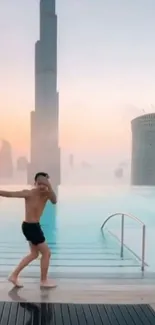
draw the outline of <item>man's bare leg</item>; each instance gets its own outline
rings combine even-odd
[[[38,249],[42,255],[41,258],[40,264],[41,272],[41,276],[40,283],[41,287],[48,287],[52,288],[56,287],[56,285],[55,283],[48,280],[47,277],[49,265],[51,253],[46,243],[44,241],[44,243],[37,245]]]
[[[23,258],[17,267],[13,272],[8,279],[8,280],[14,284],[14,286],[18,287],[19,287],[19,288],[24,286],[18,282],[18,277],[20,272],[34,260],[37,259],[37,258],[39,254],[37,247],[38,246],[35,246],[30,243],[29,242],[30,248],[30,252],[27,256]]]

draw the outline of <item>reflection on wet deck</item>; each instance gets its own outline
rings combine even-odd
[[[153,283],[152,279],[148,280],[142,279],[144,280],[116,280],[112,279],[98,280],[89,280],[83,279],[79,280],[75,279],[57,279],[57,288],[51,289],[40,289],[39,283],[37,280],[29,279],[24,279],[24,288],[18,289],[12,288],[11,284],[1,279],[0,284],[0,301],[29,302],[42,303],[71,303],[80,304],[84,303],[91,304],[95,303],[99,304],[103,303],[116,304],[151,304],[155,303],[155,280]]]

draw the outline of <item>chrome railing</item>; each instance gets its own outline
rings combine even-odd
[[[138,218],[134,216],[124,213],[117,213],[110,215],[104,222],[101,227],[102,232],[106,223],[112,218],[116,216],[120,216],[122,217],[121,220],[121,251],[120,255],[122,259],[124,256],[124,217],[130,217],[128,218],[132,219],[138,223],[142,226],[142,247],[141,264],[141,270],[144,271],[145,265],[145,250],[146,232],[146,225]]]

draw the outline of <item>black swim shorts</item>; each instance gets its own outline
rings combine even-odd
[[[28,241],[32,243],[33,245],[37,245],[42,243],[45,242],[45,238],[43,232],[39,223],[29,223],[24,221],[22,224],[22,231],[27,240]]]

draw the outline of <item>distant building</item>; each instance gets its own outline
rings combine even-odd
[[[17,170],[20,171],[26,171],[28,166],[28,161],[26,157],[24,156],[22,156],[18,158],[17,161]]]
[[[148,186],[155,185],[155,113],[151,113],[140,116],[136,118],[131,121],[132,135],[132,151],[131,172],[131,183],[134,185]]]
[[[115,177],[118,178],[122,178],[123,176],[123,169],[124,168],[120,167],[116,169],[114,173],[115,173]]]
[[[0,178],[11,178],[13,175],[13,164],[12,153],[12,149],[11,145],[8,141],[4,140],[2,140],[2,143],[0,151]]]
[[[90,169],[92,167],[91,164],[87,163],[89,162],[83,161],[81,163],[82,168],[85,169]]]
[[[69,156],[69,165],[72,169],[74,166],[74,156],[75,155],[71,154]]]

